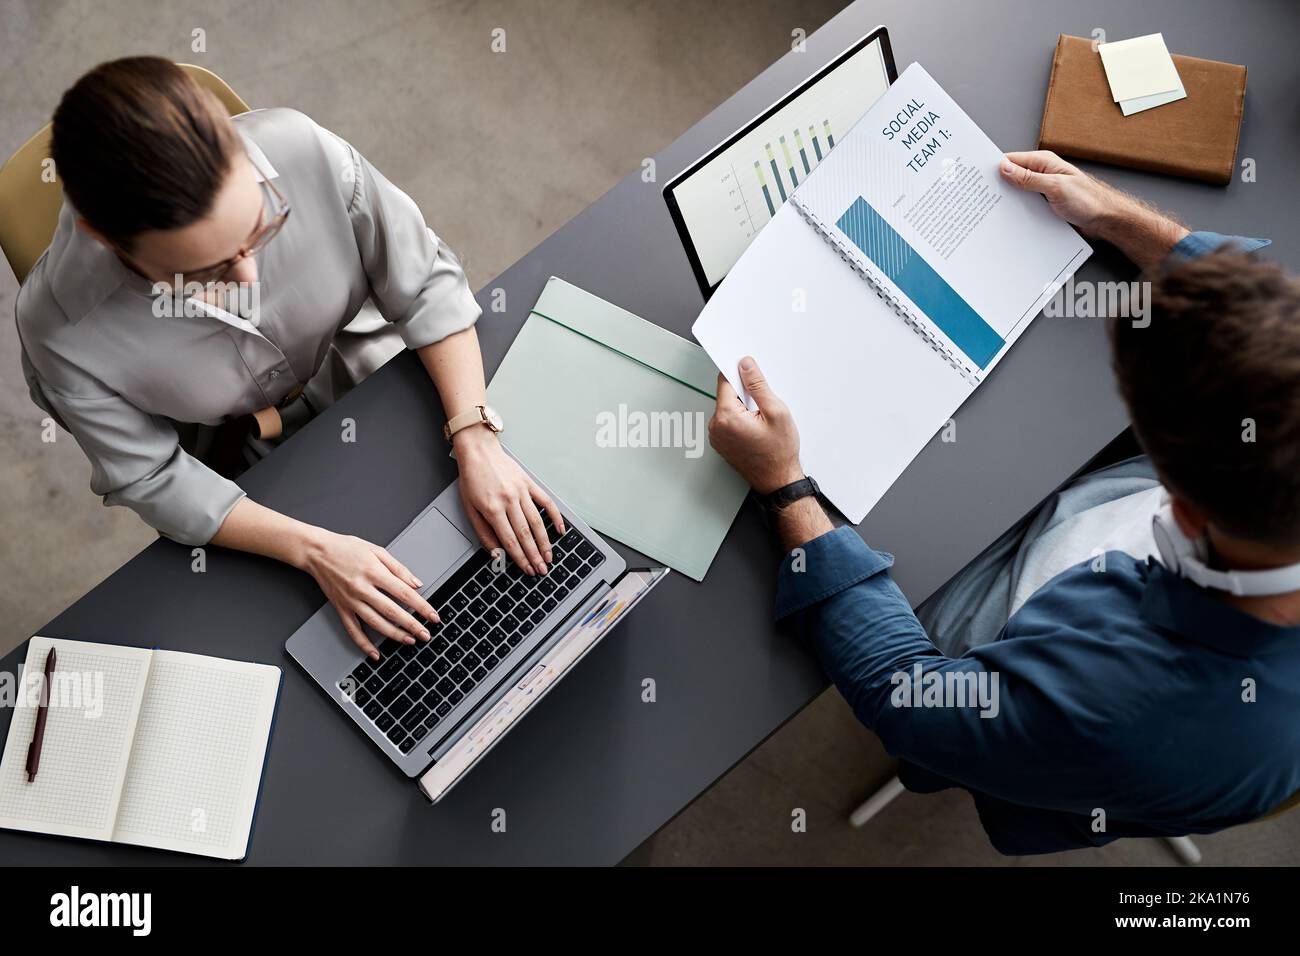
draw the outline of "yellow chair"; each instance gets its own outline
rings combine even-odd
[[[52,240],[62,203],[62,191],[57,178],[46,173],[45,165],[50,153],[50,125],[47,124],[14,153],[0,170],[0,247],[20,284]],[[177,64],[197,83],[214,94],[233,117],[251,108],[218,76],[205,68],[188,64]]]

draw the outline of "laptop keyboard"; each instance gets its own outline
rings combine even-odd
[[[604,555],[572,526],[560,537],[548,515],[542,514],[548,538],[552,543],[553,562],[547,575],[527,576],[513,562],[500,574],[491,567],[491,554],[481,548],[427,599],[441,617],[440,624],[420,619],[431,635],[431,640],[408,645],[385,639],[378,647],[380,662],[365,659],[337,684],[403,755],[410,752],[458,703],[489,676],[502,660],[604,562]]]

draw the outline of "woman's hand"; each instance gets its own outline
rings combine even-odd
[[[301,568],[311,574],[339,615],[345,630],[357,646],[373,660],[378,660],[380,655],[359,624],[364,623],[380,634],[400,643],[413,644],[417,638],[427,641],[431,636],[420,620],[406,610],[410,608],[426,620],[439,622],[437,612],[417,593],[423,583],[383,548],[356,537],[338,534],[315,528],[301,563]]]
[[[547,511],[560,535],[565,531],[563,517],[553,501],[502,448],[495,434],[484,426],[472,426],[458,431],[453,437],[460,473],[460,491],[470,520],[483,546],[490,551],[503,550],[527,574],[545,574],[552,557],[551,544],[548,539],[538,505]]]

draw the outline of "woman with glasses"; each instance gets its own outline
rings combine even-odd
[[[346,631],[370,656],[378,656],[359,624],[406,644],[429,635],[404,606],[436,621],[435,611],[416,593],[423,584],[381,547],[289,518],[250,500],[230,477],[402,348],[416,350],[443,402],[466,509],[485,548],[502,549],[528,574],[543,573],[552,558],[539,507],[562,529],[560,512],[498,444],[499,419],[485,403],[484,375],[474,326],[480,313],[456,257],[427,227],[417,206],[347,143],[292,109],[257,110],[234,118],[172,62],[152,56],[104,63],[81,78],[63,97],[52,123],[52,154],[65,199],[53,241],[21,286],[16,308],[24,371],[34,400],[73,435],[92,464],[91,488],[110,505],[126,505],[166,536],[184,544],[216,544],[280,559],[310,573],[339,613]]]

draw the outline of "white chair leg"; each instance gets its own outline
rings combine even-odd
[[[1200,850],[1189,836],[1181,836],[1177,837],[1166,837],[1164,840],[1181,862],[1190,865],[1195,865],[1201,862],[1202,856]]]
[[[856,828],[860,828],[873,818],[905,790],[898,777],[893,777],[870,797],[850,814],[849,821]],[[1202,854],[1192,839],[1186,836],[1164,838],[1166,843],[1183,864],[1195,865],[1202,861]]]
[[[860,828],[893,801],[905,789],[897,777],[893,777],[861,805],[851,813],[849,820],[852,826]]]

